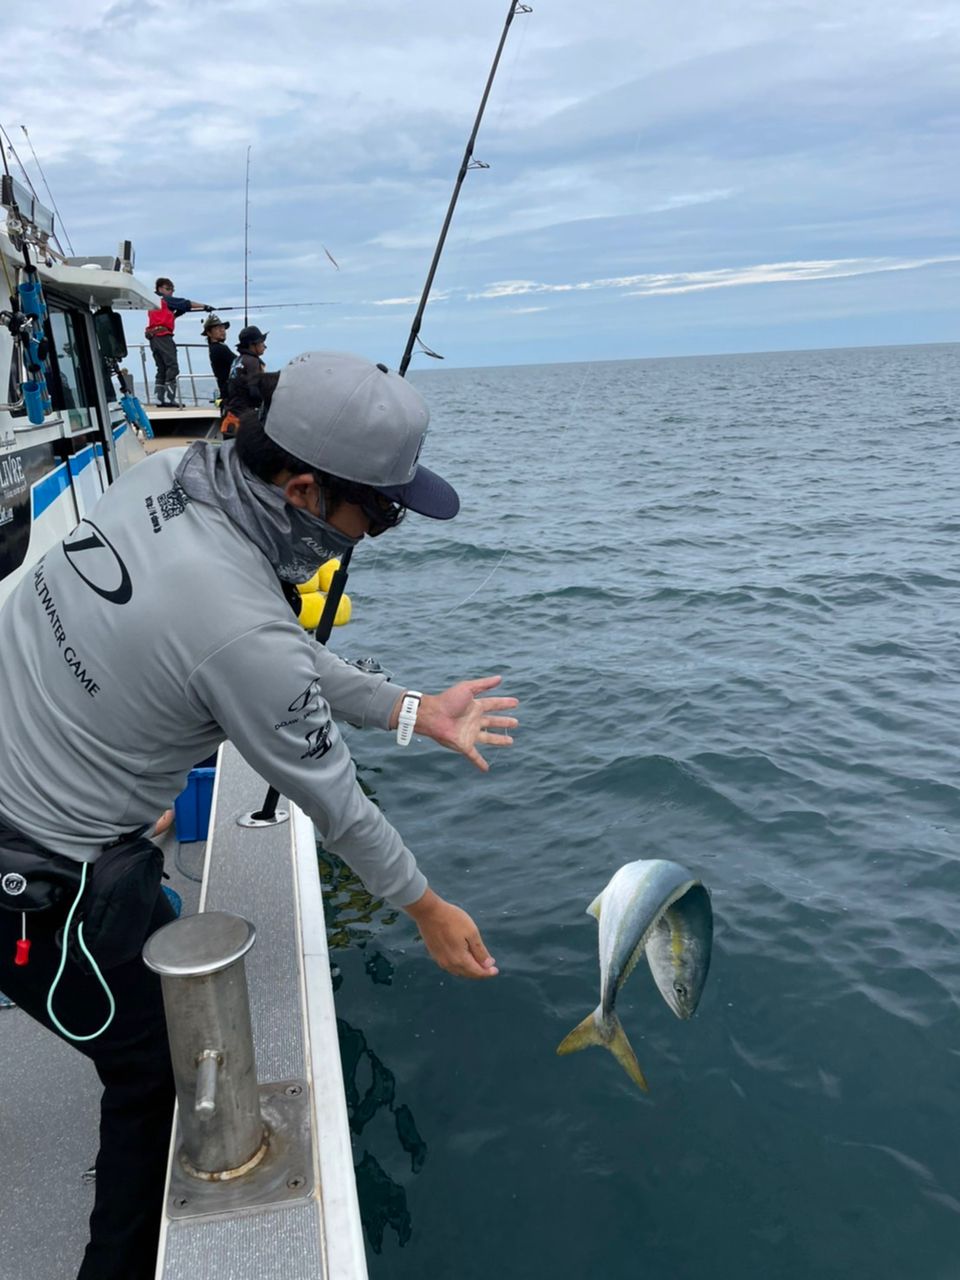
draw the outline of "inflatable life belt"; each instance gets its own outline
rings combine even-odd
[[[326,562],[307,582],[297,585],[296,589],[300,596],[300,607],[298,618],[300,624],[305,630],[314,631],[319,624],[334,574],[340,566],[340,560],[335,558]],[[349,596],[345,592],[339,602],[334,620],[333,626],[342,626],[350,621],[352,614],[352,604]]]

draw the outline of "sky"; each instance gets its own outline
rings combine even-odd
[[[421,329],[422,341],[456,367],[959,340],[960,261],[960,4],[948,0],[682,0],[678,3],[539,1],[513,21],[476,144],[475,157],[491,167],[467,173]],[[353,350],[396,367],[404,347],[508,10],[508,0],[273,0],[200,4],[192,0],[47,0],[41,20],[26,6],[5,6],[0,33],[17,66],[0,83],[0,120],[43,198],[32,143],[76,254],[111,254],[122,238],[134,241],[138,277],[171,276],[180,295],[221,307],[242,303],[246,264],[252,321],[269,331],[267,359],[272,368],[307,349]],[[244,257],[246,148],[250,147],[249,254]],[[179,323],[178,340],[200,340],[198,318]],[[259,310],[270,302],[308,302],[330,305]],[[419,354],[413,368],[437,367]]]

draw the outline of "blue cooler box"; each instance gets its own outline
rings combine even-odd
[[[177,798],[174,805],[176,834],[179,841],[185,843],[207,839],[216,768],[205,763],[190,770],[186,788]]]

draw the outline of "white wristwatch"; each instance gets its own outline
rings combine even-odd
[[[411,740],[419,709],[422,693],[417,691],[409,691],[404,695],[401,705],[396,734],[397,745],[404,746],[408,745]]]

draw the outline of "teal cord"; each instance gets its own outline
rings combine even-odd
[[[84,942],[82,921],[78,928],[78,939],[81,950],[93,968],[94,973],[107,995],[110,1011],[106,1020],[98,1030],[88,1035],[76,1035],[66,1029],[57,1018],[53,1010],[53,997],[64,971],[67,959],[69,933],[73,919],[84,891],[89,864],[83,863],[80,888],[68,915],[63,931],[62,954],[59,968],[49,991],[47,999],[47,1012],[52,1022],[59,1032],[70,1040],[78,1043],[93,1040],[105,1032],[113,1020],[116,1009],[114,998],[96,962]]]

